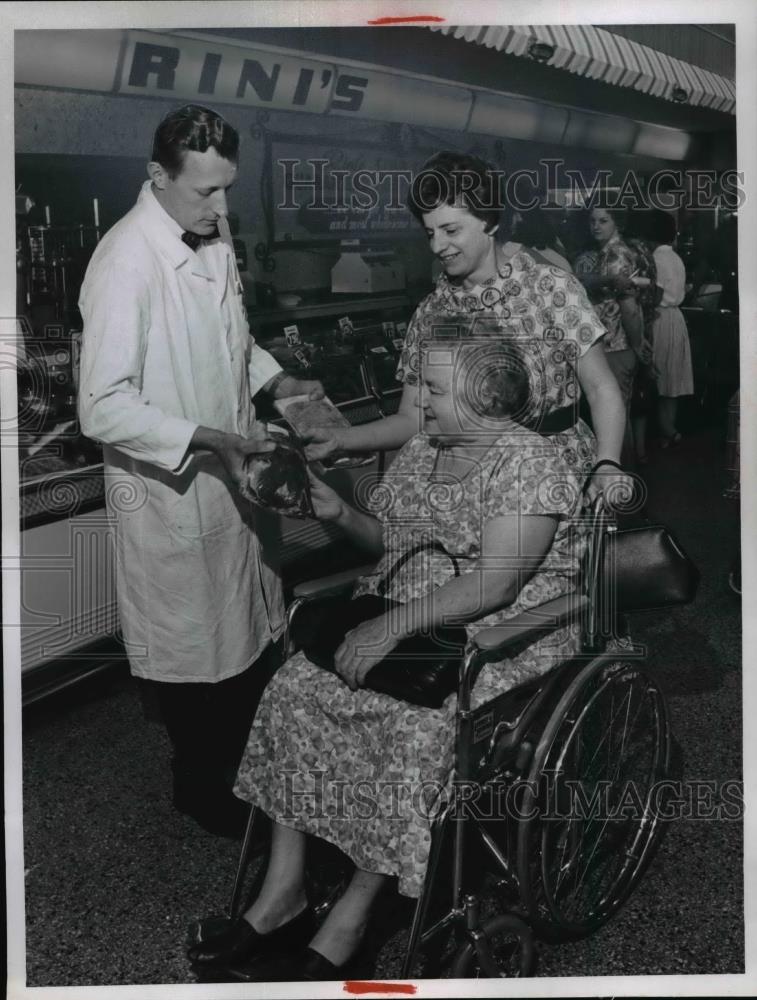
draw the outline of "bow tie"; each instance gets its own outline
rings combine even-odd
[[[181,236],[181,240],[192,250],[196,252],[200,245],[204,242],[204,238],[194,233],[184,231]]]

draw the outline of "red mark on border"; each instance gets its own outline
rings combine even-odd
[[[353,995],[361,995],[369,993],[397,994],[413,995],[417,992],[417,988],[414,984],[381,982],[345,981],[344,986],[344,991]]]
[[[370,25],[379,26],[408,23],[425,23],[429,22],[436,23],[440,23],[446,20],[444,17],[432,15],[419,15],[417,16],[393,17],[390,16],[382,17],[366,22]]]

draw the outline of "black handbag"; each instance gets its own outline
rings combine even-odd
[[[370,689],[419,706],[439,708],[450,694],[457,689],[458,666],[467,642],[467,634],[464,626],[442,626],[434,629],[433,634],[417,634],[402,640],[395,649],[369,671],[364,684]],[[412,548],[397,561],[379,584],[379,593],[362,595],[352,599],[339,595],[329,595],[307,601],[297,612],[291,624],[290,636],[295,645],[318,667],[334,672],[334,655],[347,633],[362,622],[378,617],[400,603],[383,596],[400,567],[421,551],[433,549],[444,553],[451,560],[455,576],[460,576],[457,561],[438,543],[426,542]]]
[[[688,603],[696,596],[700,575],[695,565],[669,530],[662,524],[651,524],[642,526],[612,528],[606,533],[603,557],[603,576],[606,583],[614,584],[617,609],[622,612],[651,611]]]

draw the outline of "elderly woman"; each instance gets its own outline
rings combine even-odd
[[[538,430],[553,436],[568,460],[589,470],[598,457],[603,486],[631,485],[618,466],[626,419],[624,404],[608,364],[603,343],[607,331],[593,309],[580,282],[560,268],[539,262],[516,244],[497,245],[501,201],[497,190],[498,175],[487,163],[475,157],[443,151],[430,159],[413,181],[408,200],[409,208],[425,229],[431,249],[443,267],[434,291],[420,303],[410,322],[396,377],[404,386],[398,412],[387,418],[338,431],[322,428],[313,432],[309,455],[318,459],[332,452],[399,448],[419,427],[419,344],[433,325],[464,317],[470,332],[492,318],[500,324],[503,341],[521,345],[528,360],[532,393],[538,413]],[[587,398],[596,437],[578,415],[578,402],[582,392]]]
[[[263,696],[237,776],[236,794],[262,809],[273,820],[270,856],[260,893],[245,914],[224,933],[189,950],[196,965],[222,965],[227,975],[246,981],[339,979],[361,973],[354,966],[374,900],[390,878],[397,878],[400,893],[414,897],[420,894],[430,846],[430,814],[435,807],[424,791],[444,789],[451,776],[457,694],[450,694],[439,709],[418,707],[365,687],[368,671],[407,636],[439,626],[451,616],[473,632],[575,589],[587,531],[580,517],[582,477],[561,444],[528,428],[533,421],[527,360],[496,338],[463,337],[427,343],[419,376],[424,426],[399,452],[388,474],[368,493],[364,510],[351,508],[325,484],[314,479],[313,498],[318,516],[339,526],[349,538],[381,557],[375,573],[360,580],[356,593],[375,592],[388,567],[420,541],[432,538],[459,562],[460,575],[455,577],[445,551],[410,560],[393,580],[387,596],[399,602],[392,610],[349,631],[336,655],[337,675],[320,670],[298,652],[279,670]],[[578,631],[572,624],[535,642],[508,661],[485,666],[474,689],[474,705],[549,669],[577,651]],[[307,832],[338,846],[356,865],[351,883],[316,931],[305,888],[305,845]]]

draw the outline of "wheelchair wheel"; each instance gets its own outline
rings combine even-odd
[[[532,931],[524,921],[512,914],[501,914],[485,922],[481,927],[483,939],[478,950],[473,940],[467,943],[456,953],[451,969],[451,978],[505,978],[526,977],[532,973],[534,965],[534,944]]]
[[[665,701],[656,683],[640,665],[603,656],[589,663],[572,680],[560,698],[538,740],[525,787],[517,835],[517,866],[520,895],[535,932],[547,940],[578,938],[593,931],[613,915],[629,895],[653,855],[663,829],[657,784],[669,773],[670,738]]]

